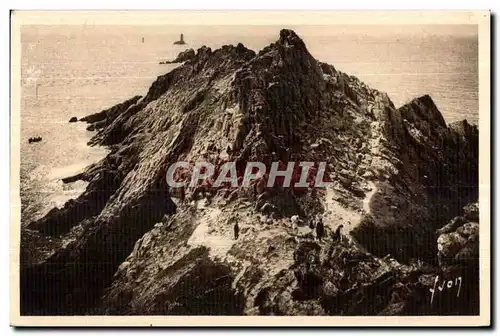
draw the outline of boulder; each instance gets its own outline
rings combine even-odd
[[[477,203],[470,203],[464,207],[464,217],[469,220],[472,221],[479,221],[479,204]]]

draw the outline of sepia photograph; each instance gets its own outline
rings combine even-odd
[[[11,324],[16,325],[252,325],[256,326],[361,325],[490,325],[490,15],[488,11],[325,12],[221,11],[87,12],[13,11],[11,44]]]

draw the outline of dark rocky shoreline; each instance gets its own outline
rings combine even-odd
[[[479,313],[478,214],[478,128],[465,121],[448,125],[431,98],[426,94],[397,109],[386,94],[370,88],[361,81],[311,57],[303,41],[291,30],[281,30],[279,40],[256,53],[240,44],[213,50],[203,46],[182,65],[157,79],[144,97],[138,96],[83,119],[95,133],[88,145],[108,146],[111,153],[76,178],[90,182],[85,192],[75,200],[68,201],[62,209],[54,209],[39,220],[28,226],[46,236],[59,237],[80,226],[72,242],[59,248],[39,264],[21,264],[21,314],[26,315],[134,314],[247,315],[474,315]],[[254,195],[250,187],[217,191],[205,202],[188,189],[185,200],[179,200],[179,190],[168,189],[164,176],[169,165],[177,161],[213,160],[216,164],[225,156],[239,163],[276,157],[283,161],[328,161],[333,190],[309,190],[298,192],[275,188]],[[320,214],[325,218],[327,237],[319,242],[308,234],[298,236],[290,232],[290,216],[299,215],[306,222]],[[450,280],[462,277],[462,291],[458,299],[456,292],[444,291],[431,295],[436,278]],[[339,240],[331,235],[339,224],[351,225],[351,239]],[[235,220],[240,221],[241,237],[236,241],[226,240]],[[213,245],[208,237],[212,237],[227,249]]]

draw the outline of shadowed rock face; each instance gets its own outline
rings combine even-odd
[[[430,97],[420,97],[397,110],[386,95],[310,56],[304,42],[291,30],[282,30],[278,40],[257,54],[240,44],[213,50],[203,46],[182,65],[155,80],[147,94],[85,118],[98,131],[89,144],[110,146],[111,152],[104,160],[88,168],[80,178],[90,181],[87,191],[61,209],[55,209],[29,227],[47,235],[58,236],[80,227],[72,243],[58,249],[41,264],[23,266],[21,273],[21,306],[23,314],[124,314],[325,315],[431,314],[475,313],[461,301],[459,307],[429,305],[433,278],[441,272],[436,230],[462,211],[463,206],[477,199],[478,151],[478,130],[465,121],[448,126]],[[327,189],[303,190],[257,187],[211,190],[204,201],[196,190],[187,188],[175,203],[171,200],[182,193],[166,186],[165,175],[170,164],[177,161],[210,161],[216,165],[235,159],[238,169],[254,159],[267,163],[278,159],[285,163],[293,161],[327,162],[327,179],[334,183]],[[307,224],[318,215],[324,218],[325,238],[317,241]],[[306,225],[296,229],[290,218],[297,214]],[[344,235],[333,234],[340,223],[344,226]],[[239,238],[233,238],[233,225],[238,222]],[[458,251],[468,251],[468,245]]]

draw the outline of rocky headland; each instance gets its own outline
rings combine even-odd
[[[240,44],[213,50],[203,46],[171,72],[157,78],[144,97],[137,96],[111,108],[81,119],[97,132],[88,145],[108,146],[110,154],[67,182],[82,179],[90,183],[82,195],[27,226],[43,238],[59,239],[61,244],[21,264],[21,314],[34,315],[113,314],[124,315],[436,315],[478,314],[479,283],[478,268],[478,128],[465,121],[448,125],[429,95],[419,97],[397,109],[387,95],[316,59],[308,52],[305,43],[291,30],[281,30],[278,40],[257,53]],[[247,161],[275,161],[327,161],[327,173],[332,185],[325,189],[307,189],[243,187],[214,189],[201,197],[197,190],[168,188],[165,177],[168,166],[177,161],[208,161],[218,164],[230,160],[244,166]],[[327,232],[322,240],[315,239],[314,230],[305,225],[294,230],[291,217],[298,216],[304,224],[321,215]],[[233,226],[236,221],[240,229],[238,239],[233,239]],[[335,235],[338,226],[343,224],[343,235]]]

